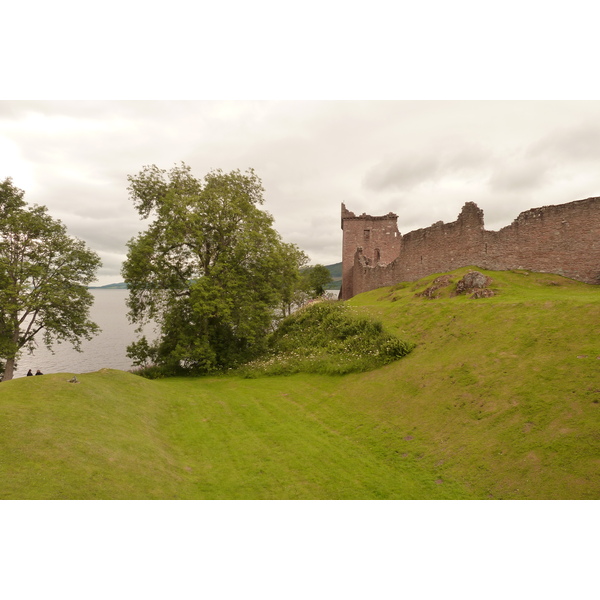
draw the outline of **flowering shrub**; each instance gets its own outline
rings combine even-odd
[[[241,371],[248,377],[300,373],[342,374],[367,371],[384,365],[403,357],[413,349],[414,345],[385,332],[381,323],[354,314],[351,308],[344,304],[336,302],[322,302],[310,306],[293,314],[282,321],[279,327],[268,339],[268,351],[263,357],[245,365]]]

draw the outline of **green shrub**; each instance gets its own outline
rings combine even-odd
[[[341,374],[368,371],[397,360],[410,352],[415,345],[400,339],[385,331],[381,323],[355,314],[351,308],[340,302],[321,302],[303,309],[284,319],[278,328],[267,340],[268,351],[260,358],[244,366],[240,371],[247,377],[256,377],[260,375],[278,375],[298,373]]]
[[[173,374],[168,372],[163,366],[155,365],[149,365],[145,366],[134,367],[129,371],[132,373],[141,376],[147,379],[161,379],[165,377],[172,376]]]

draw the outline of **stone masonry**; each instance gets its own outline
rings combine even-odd
[[[523,212],[509,225],[497,231],[487,231],[484,227],[483,211],[473,202],[466,202],[456,221],[446,224],[440,221],[428,227],[401,235],[397,227],[398,216],[392,212],[384,216],[356,215],[341,205],[341,223],[343,232],[342,283],[340,298],[346,300],[359,293],[405,281],[412,281],[434,273],[440,273],[466,266],[474,266],[490,270],[522,269],[557,274],[591,284],[600,284],[600,196],[559,205],[539,207]]]

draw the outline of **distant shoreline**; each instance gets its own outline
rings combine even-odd
[[[128,289],[128,287],[126,283],[122,282],[123,283],[118,283],[110,284],[102,286],[88,286],[87,290],[88,289],[96,289],[94,290],[103,289]]]
[[[329,290],[339,291],[341,284],[341,263],[338,263],[326,266],[330,271],[334,280],[330,284]],[[109,284],[102,286],[88,286],[87,290],[88,289],[128,289],[127,285],[124,281],[119,283],[115,283]]]

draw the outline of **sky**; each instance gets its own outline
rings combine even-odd
[[[135,211],[127,190],[127,178],[151,163],[167,170],[183,160],[199,178],[211,170],[254,169],[264,184],[265,209],[275,217],[275,227],[285,241],[295,243],[310,256],[311,263],[331,264],[341,261],[340,203],[356,213],[378,215],[396,212],[401,234],[440,221],[453,222],[466,201],[475,201],[484,211],[486,229],[496,230],[511,223],[525,209],[600,196],[600,101],[380,100],[5,100],[0,101],[0,178],[11,177],[30,204],[42,204],[102,258],[103,266],[98,275],[98,285],[121,281],[120,268],[126,254],[126,242],[148,226]]]

